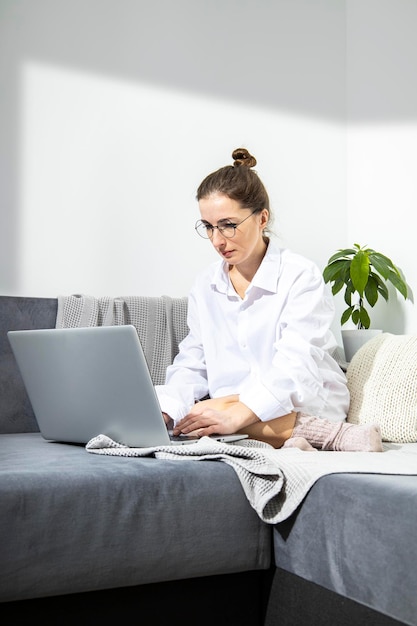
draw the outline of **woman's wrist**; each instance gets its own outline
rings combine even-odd
[[[167,413],[163,412],[162,413],[163,417],[166,425],[169,430],[173,429],[174,425],[174,421],[173,420]]]

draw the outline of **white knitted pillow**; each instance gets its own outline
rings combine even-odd
[[[347,421],[355,424],[378,423],[381,428],[383,440],[400,443],[417,442],[417,335],[393,335],[389,333],[382,333],[362,346],[353,357],[347,369],[347,379],[351,398]]]

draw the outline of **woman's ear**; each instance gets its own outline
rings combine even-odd
[[[260,216],[261,214],[261,219],[260,224],[263,229],[268,225],[269,219],[269,211],[265,208],[261,210]]]

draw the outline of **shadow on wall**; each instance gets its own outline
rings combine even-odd
[[[344,3],[324,2],[314,6],[304,0],[255,3],[243,0],[216,1],[209,3],[204,0],[154,0],[124,0],[56,2],[52,0],[20,0],[19,3],[5,2],[0,9],[0,37],[3,52],[0,56],[0,78],[4,94],[0,116],[0,207],[0,290],[12,291],[18,286],[19,210],[22,191],[19,179],[20,146],[22,141],[20,76],[24,65],[31,62],[43,63],[118,79],[164,87],[241,104],[256,105],[268,110],[282,110],[338,121],[345,119],[345,83],[344,76],[346,44]]]

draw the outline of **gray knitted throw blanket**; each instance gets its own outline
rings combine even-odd
[[[103,435],[99,435],[88,442],[86,448],[89,453],[130,457],[139,457],[150,456],[160,459],[187,461],[221,461],[231,466],[236,473],[250,504],[264,522],[274,524],[287,519],[299,505],[315,482],[321,477],[333,473],[360,473],[417,475],[417,444],[384,444],[384,453],[315,451],[307,452],[292,448],[276,450],[268,444],[252,440],[244,440],[233,443],[218,442],[207,437],[202,437],[196,444],[180,446],[161,446],[150,448],[130,448],[122,445]]]
[[[186,322],[187,305],[188,301],[187,297],[179,298],[172,298],[168,296],[154,297],[130,296],[106,297],[97,297],[86,295],[71,295],[69,296],[59,296],[56,323],[57,328],[117,325],[132,324],[137,330],[154,384],[164,384],[166,370],[178,352],[178,345],[189,331]]]

